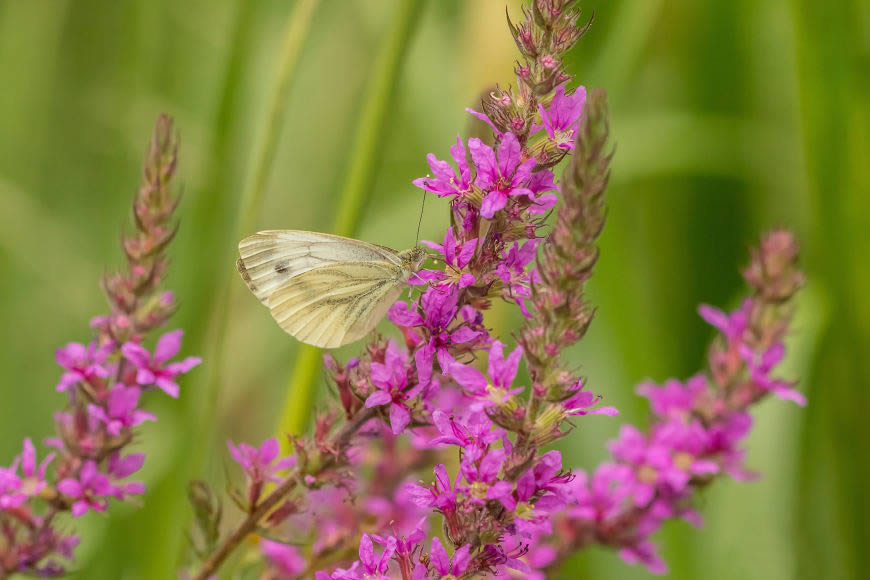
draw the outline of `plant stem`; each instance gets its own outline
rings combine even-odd
[[[353,236],[357,230],[365,207],[371,196],[373,184],[379,167],[378,158],[382,148],[386,127],[386,123],[401,70],[422,4],[422,0],[399,0],[387,37],[374,64],[351,151],[350,161],[338,205],[338,213],[333,226],[333,233],[345,236]],[[280,433],[301,434],[307,428],[313,405],[315,387],[320,375],[321,358],[319,349],[308,346],[302,346],[296,359],[291,375],[278,429]],[[287,440],[281,436],[282,443]]]
[[[193,580],[205,580],[217,570],[231,553],[241,544],[248,535],[255,531],[260,521],[276,507],[297,485],[302,475],[296,469],[261,502],[256,507],[233,531],[209,557]],[[370,419],[375,416],[375,409],[368,409],[362,408],[352,420],[344,424],[340,430],[334,435],[330,448],[335,449],[337,453],[331,455],[321,463],[315,473],[309,474],[315,476],[335,466],[342,455],[354,434]]]

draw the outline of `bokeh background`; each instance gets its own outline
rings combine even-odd
[[[362,191],[356,237],[395,247],[411,246],[421,200],[409,181],[427,172],[425,153],[444,155],[457,134],[470,130],[465,112],[489,85],[510,83],[515,50],[505,25],[503,0],[334,0],[314,3],[310,21],[293,31],[301,42],[297,68],[286,86],[286,114],[277,126],[270,110],[294,2],[277,0],[7,0],[0,3],[0,318],[4,338],[0,352],[0,463],[17,454],[22,437],[49,435],[53,411],[61,406],[53,350],[67,341],[87,341],[89,318],[105,309],[97,282],[104,271],[120,264],[117,232],[126,225],[152,123],[160,111],[174,115],[181,134],[182,229],[173,247],[170,282],[183,305],[173,324],[187,330],[184,352],[208,357],[183,383],[181,401],[151,397],[160,422],[146,425],[138,446],[148,452],[146,508],[117,504],[110,519],[93,514],[76,523],[85,532],[75,578],[171,578],[177,564],[189,516],[183,484],[203,474],[222,489],[225,438],[260,440],[277,424],[298,345],[280,331],[232,273],[233,248],[241,227],[331,230],[340,214],[349,167],[363,159]],[[701,531],[676,522],[661,537],[672,578],[860,578],[870,567],[867,484],[870,480],[870,366],[870,126],[870,8],[864,0],[620,0],[586,0],[581,5],[596,21],[568,60],[579,83],[609,91],[616,153],[600,266],[590,288],[599,312],[588,337],[570,358],[582,366],[593,388],[623,412],[619,419],[586,418],[562,447],[572,465],[591,467],[605,456],[604,444],[624,421],[646,422],[646,404],[632,393],[637,381],[689,376],[701,366],[711,333],[694,312],[699,301],[733,307],[742,291],[738,270],[761,232],[774,226],[794,229],[802,242],[809,283],[802,294],[787,366],[811,401],[807,409],[772,399],[757,408],[757,426],[749,441],[749,464],[765,474],[757,484],[722,480],[698,498],[707,524]],[[570,561],[563,578],[647,578],[606,550],[593,550]],[[263,207],[250,209],[241,192],[253,190],[270,126],[280,135],[264,185]],[[422,237],[436,240],[447,223],[444,203],[429,201]],[[495,324],[507,330],[517,322],[503,308],[493,313]],[[361,128],[375,138],[355,140]]]

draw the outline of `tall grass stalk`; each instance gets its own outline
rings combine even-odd
[[[333,233],[345,236],[353,236],[357,230],[364,210],[371,195],[379,164],[378,155],[382,150],[388,116],[401,70],[422,4],[421,0],[399,0],[383,45],[373,66],[350,153],[350,161],[338,204],[339,211],[333,226]],[[300,349],[293,366],[278,428],[279,433],[301,434],[307,426],[313,406],[315,389],[319,379],[322,361],[320,349],[304,345]],[[281,437],[282,444],[287,445],[286,437]]]

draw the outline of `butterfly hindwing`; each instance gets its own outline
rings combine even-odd
[[[273,317],[284,330],[303,342],[324,348],[333,348],[361,338],[370,332],[400,294],[405,280],[402,267],[388,261],[372,261],[329,264],[310,269],[289,279],[268,297],[266,303]]]

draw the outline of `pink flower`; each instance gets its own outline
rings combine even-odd
[[[566,400],[562,402],[563,407],[568,415],[579,416],[590,414],[603,414],[609,416],[617,416],[619,413],[615,407],[610,406],[593,409],[589,408],[600,402],[601,397],[583,389],[583,384],[582,380],[578,380],[574,385],[572,389],[574,393]]]
[[[586,98],[586,87],[578,87],[574,94],[569,96],[565,96],[565,85],[559,85],[556,89],[549,108],[545,110],[542,104],[539,104],[539,113],[541,117],[543,126],[549,137],[557,143],[561,149],[574,150],[574,136],[582,113]],[[533,132],[540,129],[540,125],[532,128]]]
[[[121,385],[116,385],[109,394],[108,400],[105,407],[95,404],[88,404],[88,412],[90,416],[106,424],[106,432],[114,436],[118,436],[123,428],[132,428],[148,420],[153,421],[157,419],[155,415],[137,408],[141,390],[137,387],[125,387]]]
[[[22,453],[14,459],[9,468],[0,468],[0,508],[16,507],[25,502],[27,498],[37,496],[47,485],[45,478],[45,472],[48,465],[55,457],[56,453],[49,453],[38,466],[35,448],[30,438],[25,438],[23,444]],[[17,470],[20,465],[23,476],[18,477]]]
[[[471,413],[468,419],[463,421],[438,409],[433,412],[433,422],[441,435],[429,442],[434,445],[450,444],[461,447],[465,453],[481,455],[491,444],[505,436],[504,430],[500,428],[493,429],[493,425],[484,412],[480,411]]]
[[[534,192],[526,186],[536,162],[534,157],[522,162],[522,154],[519,142],[513,133],[505,133],[498,148],[498,154],[476,137],[469,140],[469,148],[473,161],[477,168],[477,175],[474,182],[477,187],[487,192],[481,204],[481,216],[491,219],[496,212],[504,208],[510,196],[527,196],[531,201],[535,200]]]
[[[378,558],[374,552],[374,548],[371,537],[367,533],[363,533],[360,544],[359,551],[359,556],[363,571],[363,578],[374,580],[391,580],[386,574],[389,569],[389,563],[396,549],[396,541],[394,537],[389,538],[382,554]]]
[[[792,388],[794,386],[783,380],[772,378],[770,374],[774,367],[780,363],[784,356],[785,350],[783,343],[777,343],[770,347],[765,353],[756,354],[748,345],[740,345],[739,350],[741,356],[747,364],[752,380],[757,387],[765,391],[771,392],[783,399],[792,401],[803,407],[807,404],[806,398],[800,393]]]
[[[296,462],[295,455],[278,459],[280,448],[277,438],[271,438],[264,441],[259,448],[243,443],[237,446],[230,441],[226,442],[232,458],[243,468],[250,482],[281,481],[277,473],[288,469],[294,466]]]
[[[57,391],[64,391],[79,382],[92,382],[95,378],[107,378],[110,374],[104,364],[115,345],[111,343],[98,347],[95,340],[86,347],[79,343],[69,343],[56,351],[56,359],[58,364],[66,370],[62,376],[57,386]]]
[[[516,375],[523,352],[521,347],[517,347],[506,359],[503,355],[504,344],[496,340],[492,345],[489,352],[488,374],[492,383],[478,370],[470,366],[458,362],[451,367],[451,377],[464,388],[469,395],[477,399],[479,404],[483,406],[499,405],[507,401],[511,396],[522,392],[522,388],[511,389],[511,385]]]
[[[648,541],[642,541],[621,549],[618,554],[622,560],[629,564],[644,564],[650,572],[654,574],[666,574],[668,570],[667,565],[658,553],[656,545]]]
[[[306,569],[307,563],[300,553],[296,546],[281,543],[265,539],[262,539],[260,545],[262,552],[276,572],[282,578],[294,578]]]
[[[430,555],[430,563],[440,578],[459,578],[464,574],[471,560],[470,551],[470,546],[467,544],[456,550],[452,559],[448,555],[439,538],[435,536],[432,540]]]
[[[468,272],[462,272],[472,259],[477,245],[477,239],[472,239],[460,245],[454,236],[452,226],[446,230],[443,244],[438,244],[425,240],[421,242],[442,254],[445,265],[452,270],[452,275],[445,272],[438,271],[434,277],[430,275],[430,279],[448,280],[462,288],[472,285],[476,281],[474,275]]]
[[[108,501],[99,498],[115,495],[116,491],[105,474],[99,472],[96,463],[90,460],[83,465],[77,478],[67,478],[57,484],[58,491],[72,499],[72,516],[77,517],[83,516],[90,509],[100,512],[105,511]]]
[[[371,380],[377,390],[368,396],[365,402],[367,408],[386,405],[390,405],[390,422],[393,433],[397,435],[407,426],[411,418],[410,411],[407,403],[418,395],[425,385],[421,382],[406,391],[408,377],[407,366],[408,360],[407,355],[399,350],[394,341],[388,343],[385,355],[385,360],[383,364],[376,362],[371,363]],[[430,360],[430,375],[431,373],[431,358]],[[418,370],[419,374],[425,373]]]
[[[675,379],[669,379],[660,387],[651,382],[641,384],[636,388],[636,392],[650,401],[653,413],[663,419],[674,417],[687,417],[705,398],[709,398],[710,394],[706,376],[701,373],[692,377],[684,384],[680,381]]]
[[[107,466],[107,475],[116,481],[113,487],[113,494],[117,499],[122,500],[128,495],[140,495],[145,493],[145,483],[138,481],[118,483],[118,480],[124,479],[141,469],[145,459],[145,453],[139,453],[129,454],[122,457],[120,452],[115,452],[110,455]]]
[[[133,342],[124,343],[121,350],[125,358],[137,367],[136,382],[141,385],[149,385],[153,384],[171,396],[178,397],[179,387],[175,381],[175,376],[186,373],[202,362],[199,357],[188,357],[182,361],[173,363],[165,364],[179,352],[181,344],[182,330],[176,330],[165,334],[159,339],[154,351],[153,358],[140,344]]]
[[[466,160],[466,150],[461,138],[457,135],[457,143],[450,148],[450,153],[457,165],[458,172],[454,171],[450,164],[445,161],[440,161],[431,153],[426,157],[435,178],[421,178],[414,180],[413,185],[435,194],[440,197],[454,195],[461,198],[471,191],[471,173]]]
[[[726,313],[714,307],[703,304],[698,307],[698,313],[705,321],[716,328],[731,341],[735,341],[741,339],[747,327],[748,321],[748,315],[752,307],[752,299],[745,299],[740,308],[730,313]]]
[[[574,505],[570,508],[569,515],[573,518],[592,521],[598,524],[605,522],[619,515],[630,497],[634,479],[633,471],[629,466],[611,463],[604,463],[599,466],[591,478],[583,471],[576,472],[576,477],[571,484],[575,498]]]
[[[439,464],[434,467],[435,481],[433,484],[424,486],[413,484],[409,484],[405,486],[404,491],[415,505],[422,507],[435,507],[443,511],[448,511],[456,508],[457,498],[457,493],[444,465]],[[457,474],[457,485],[461,474]]]

